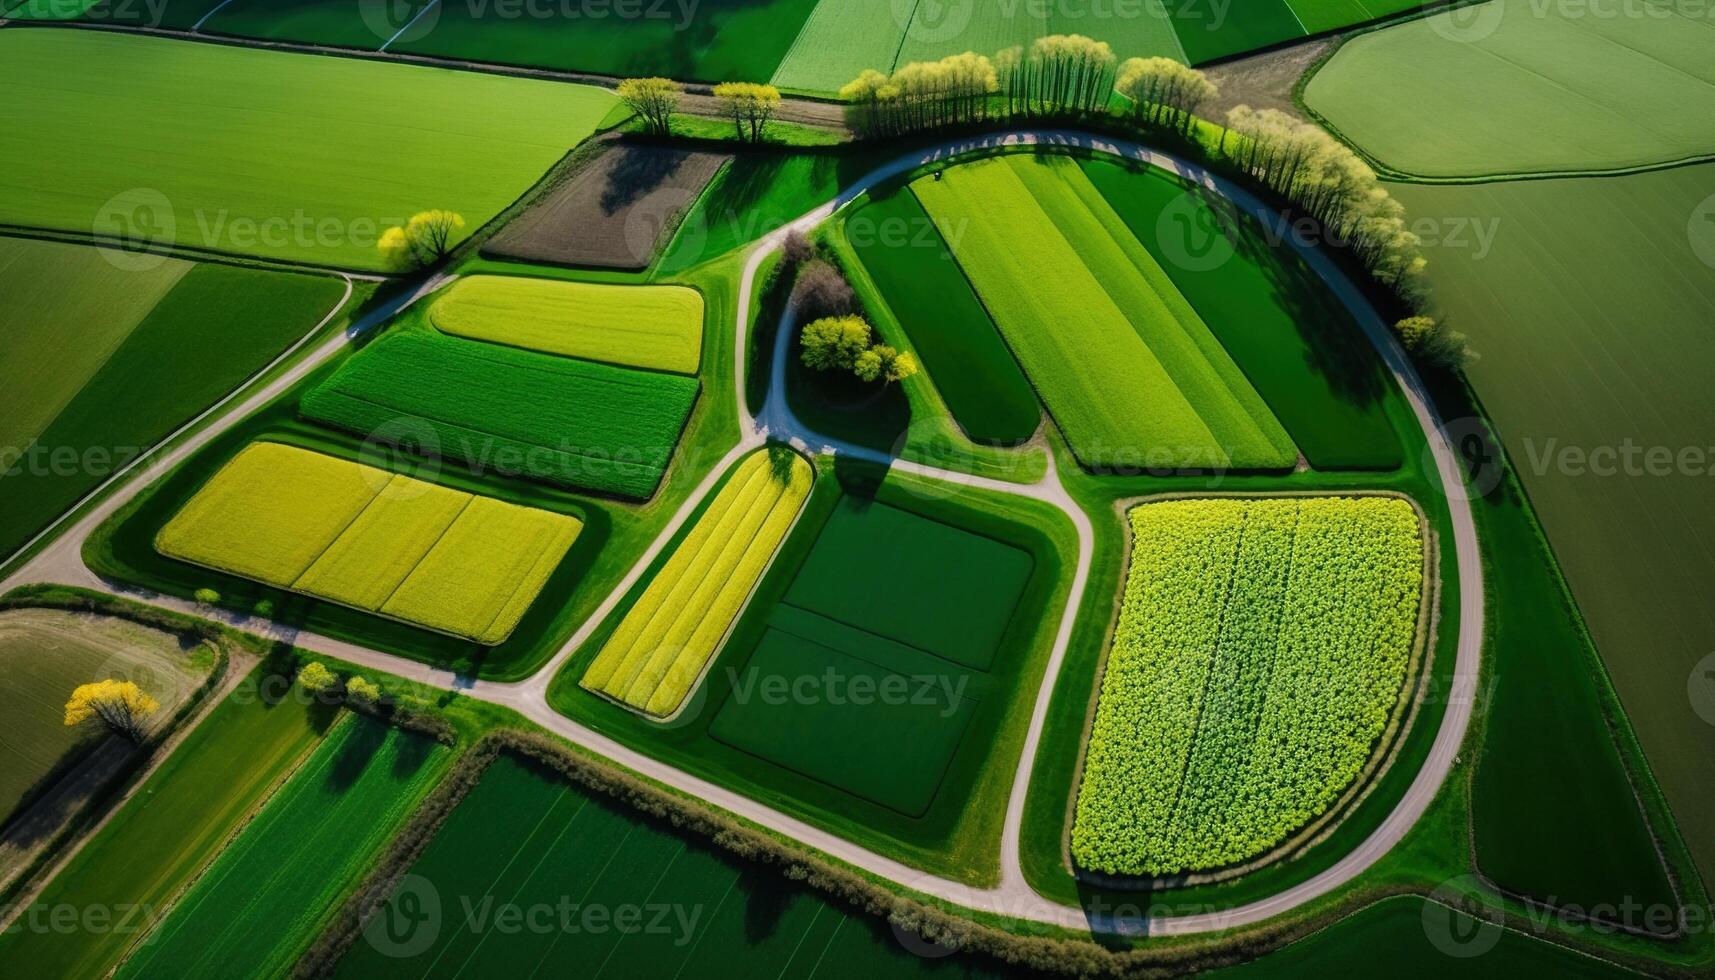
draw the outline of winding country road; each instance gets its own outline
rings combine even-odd
[[[1483,572],[1475,527],[1458,461],[1422,382],[1388,327],[1359,291],[1325,255],[1295,240],[1290,241],[1374,342],[1424,430],[1448,501],[1460,594],[1459,631],[1451,696],[1429,755],[1404,796],[1372,835],[1331,867],[1267,898],[1225,910],[1173,916],[1097,915],[1041,897],[1026,882],[1020,864],[1020,839],[1025,800],[1051,697],[1089,577],[1093,544],[1092,524],[1057,479],[1051,456],[1046,474],[1033,484],[1015,484],[927,467],[817,435],[792,417],[782,386],[789,332],[781,330],[771,368],[771,394],[760,418],[751,416],[743,398],[749,318],[758,270],[791,230],[806,230],[830,217],[872,186],[925,165],[1001,146],[1060,146],[1104,153],[1171,171],[1226,198],[1239,210],[1266,220],[1271,211],[1248,191],[1193,165],[1132,142],[1067,131],[1020,131],[946,143],[907,154],[868,174],[828,202],[752,245],[740,282],[734,362],[741,439],[698,485],[615,589],[539,671],[521,682],[482,681],[362,646],[235,614],[219,614],[228,623],[342,660],[513,708],[548,731],[649,778],[717,806],[871,874],[969,909],[1074,929],[1127,934],[1189,934],[1233,928],[1267,919],[1329,893],[1365,871],[1400,841],[1422,815],[1450,773],[1471,719],[1483,636]],[[810,450],[875,460],[905,472],[1048,502],[1066,514],[1079,535],[1078,563],[1014,776],[1003,829],[1000,884],[979,888],[929,875],[726,788],[670,766],[561,715],[549,707],[545,691],[554,674],[610,613],[738,457],[773,438]],[[149,482],[134,478],[75,523],[72,528],[0,585],[0,592],[28,583],[62,583],[108,591],[203,617],[209,612],[185,601],[101,580],[81,562],[85,538]],[[162,456],[156,473],[184,459],[341,350],[345,344],[444,284],[436,280],[374,312],[229,411],[219,422]]]

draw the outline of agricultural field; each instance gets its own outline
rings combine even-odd
[[[1466,368],[1471,381],[1524,487],[1643,747],[1705,876],[1715,873],[1715,798],[1710,783],[1715,733],[1688,695],[1688,680],[1715,644],[1715,615],[1704,598],[1715,585],[1715,518],[1707,504],[1706,421],[1712,409],[1702,367],[1715,355],[1706,327],[1715,292],[1710,263],[1715,260],[1715,222],[1705,234],[1696,219],[1715,185],[1715,166],[1704,165],[1615,178],[1542,180],[1460,186],[1393,185],[1391,190],[1417,214],[1442,222],[1470,216],[1495,231],[1486,249],[1471,235],[1432,251],[1430,273],[1440,313],[1468,334],[1480,357]]]
[[[1707,156],[1715,138],[1715,64],[1707,53],[1715,25],[1689,8],[1647,0],[1631,16],[1605,16],[1586,8],[1536,8],[1527,0],[1491,0],[1474,11],[1443,12],[1363,35],[1346,43],[1304,88],[1304,104],[1379,163],[1397,172],[1428,177],[1459,177],[1616,170]]]
[[[430,310],[430,322],[442,333],[546,353],[628,367],[695,375],[700,361],[704,319],[704,300],[696,290],[683,286],[634,286],[495,276],[464,276],[436,298]]]
[[[37,915],[63,907],[127,910],[111,929],[62,932],[19,928],[0,932],[0,960],[12,970],[35,976],[104,976],[114,969],[184,887],[197,877],[284,776],[292,772],[323,736],[335,715],[327,706],[291,695],[275,665],[260,666],[202,722],[52,880],[25,911]]]
[[[958,426],[974,441],[1008,445],[1029,439],[1040,426],[1042,410],[1035,393],[946,244],[914,194],[899,190],[873,200],[847,220],[845,231],[865,269],[874,280],[909,337]]]
[[[185,977],[275,976],[287,971],[340,896],[353,884],[439,775],[450,753],[447,748],[358,713],[344,719],[180,899],[118,972],[117,977],[175,976]]]
[[[1265,854],[1335,805],[1368,765],[1399,711],[1417,637],[1423,590],[1424,544],[1414,507],[1396,497],[1270,499],[1205,498],[1144,504],[1131,511],[1132,555],[1120,617],[1106,665],[1073,820],[1071,850],[1078,867],[1110,875],[1153,876],[1223,869]]]
[[[1124,469],[1289,469],[1298,455],[1284,429],[1168,277],[1069,157],[1011,155],[950,168],[943,179],[920,178],[910,186],[946,239],[955,240],[954,255],[1080,461],[1085,467]],[[1048,325],[1075,318],[1083,327],[1076,336],[1050,329]],[[1014,244],[1025,239],[1034,243],[1028,269]],[[1131,410],[1136,403],[1152,406],[1148,414]]]
[[[344,292],[339,280],[209,263],[195,264],[167,258],[144,269],[113,263],[99,248],[28,239],[0,238],[0,274],[9,284],[10,301],[0,312],[0,332],[10,339],[0,352],[0,459],[0,490],[9,505],[0,511],[0,556],[8,556],[105,478],[233,390],[292,345],[333,310]],[[65,345],[68,334],[87,342]]]
[[[715,717],[709,733],[719,741],[908,816],[920,816],[928,809],[990,684],[988,677],[1033,569],[1032,555],[1014,546],[883,503],[844,495],[820,530],[747,660],[734,667],[733,692]],[[765,693],[780,685],[819,683],[826,677],[855,692],[901,690],[904,696],[839,698],[829,679],[822,697],[778,699]],[[868,583],[862,591],[850,587],[853,580]]]
[[[187,30],[220,4],[223,0],[159,0],[152,4],[139,3],[132,0],[0,0],[0,9],[9,19],[44,21],[77,21],[124,26],[157,26],[168,29]]]
[[[367,6],[334,0],[295,0],[284,4],[267,0],[233,0],[217,7],[201,26],[201,31],[213,34],[226,34],[280,41],[293,41],[370,50],[379,48],[428,4],[425,0],[406,0],[402,3]]]
[[[1158,169],[1135,171],[1112,159],[1080,159],[1079,165],[1135,236],[1159,261],[1178,289],[1272,409],[1310,466],[1318,470],[1358,469],[1393,470],[1404,462],[1394,425],[1416,424],[1391,409],[1387,393],[1392,382],[1369,346],[1342,342],[1360,329],[1298,256],[1272,238],[1276,233]],[[1179,261],[1201,246],[1212,261]],[[1184,213],[1184,225],[1162,216]]]
[[[0,31],[0,59],[20,75],[41,80],[29,100],[6,100],[0,116],[0,223],[86,234],[92,229],[157,246],[258,256],[340,268],[382,269],[376,242],[384,229],[432,207],[458,212],[473,232],[515,200],[575,144],[592,133],[616,103],[606,90],[506,77],[93,31],[21,29]],[[115,76],[129,80],[121,91],[104,83]],[[207,160],[223,161],[211,176]]]
[[[814,468],[798,454],[779,448],[754,452],[739,464],[693,530],[653,580],[591,664],[580,685],[654,716],[668,716],[678,710],[719,648],[808,497]]]
[[[404,927],[389,941],[378,928],[359,936],[336,968],[337,978],[369,977],[381,972],[403,978],[504,974],[527,967],[546,975],[583,974],[596,962],[614,976],[670,976],[681,969],[718,977],[769,975],[817,980],[840,977],[1001,977],[978,961],[925,959],[898,942],[893,931],[778,875],[762,874],[661,820],[649,819],[540,767],[505,753],[492,762],[410,867],[408,882],[433,882],[446,914],[434,935]],[[502,934],[494,920],[480,921],[461,912],[491,895],[525,909],[577,896],[572,929]],[[583,911],[638,909],[642,926],[632,930],[581,927]],[[415,900],[412,884],[391,893],[377,920],[402,922]]]
[[[83,728],[69,728],[63,724],[65,704],[76,686],[110,678],[134,681],[161,705],[148,727],[156,732],[213,669],[213,655],[205,648],[182,651],[177,637],[123,620],[28,608],[0,612],[0,702],[8,706],[7,724],[0,743],[0,824],[7,825],[24,804],[53,789],[52,776],[68,777],[66,763],[85,758],[110,739]]]
[[[645,144],[621,144],[607,149],[584,168],[552,190],[482,246],[485,257],[563,266],[640,271],[648,267],[669,243],[684,216],[713,178],[732,160],[731,155]]]
[[[299,409],[305,418],[369,438],[418,443],[407,448],[470,465],[474,472],[492,471],[637,499],[652,497],[666,472],[700,386],[696,378],[563,358],[420,331],[394,332],[352,358],[330,379],[304,396]],[[424,387],[424,378],[442,379],[442,386]]]
[[[554,6],[521,7],[517,5],[452,3],[434,7],[388,47],[395,52],[619,76],[660,75],[688,81],[764,80],[774,72],[815,0],[714,0],[706,3],[643,3],[626,7]]]
[[[506,640],[582,529],[576,518],[465,493],[360,464],[279,444],[258,442],[229,462],[159,533],[156,547],[168,556],[492,645]]]

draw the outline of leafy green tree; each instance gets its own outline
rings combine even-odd
[[[900,352],[890,345],[878,344],[859,354],[854,362],[853,369],[855,375],[861,380],[868,382],[880,380],[885,384],[890,384],[912,376],[917,373],[918,367],[915,357],[908,352]]]
[[[305,690],[313,694],[320,694],[330,690],[339,683],[336,675],[320,661],[313,661],[302,667],[297,676],[298,682]]]
[[[458,232],[466,226],[465,219],[457,213],[445,210],[436,209],[417,213],[405,225],[391,227],[384,232],[378,242],[378,248],[389,267],[401,271],[410,271],[426,267],[443,259],[450,253]]]
[[[218,605],[222,600],[221,594],[215,589],[204,587],[196,590],[193,594],[194,601],[200,606],[209,607]]]
[[[678,108],[682,94],[682,86],[676,81],[659,77],[624,79],[617,88],[617,94],[623,103],[642,119],[647,132],[660,136],[669,135],[671,130],[671,117]]]
[[[868,351],[871,345],[872,331],[870,325],[860,317],[854,315],[821,317],[805,325],[800,336],[800,358],[804,365],[818,371],[839,370],[853,370],[859,356]]]
[[[1152,123],[1170,125],[1182,132],[1189,133],[1195,122],[1195,113],[1199,106],[1218,94],[1218,87],[1200,72],[1170,57],[1131,58],[1120,65],[1115,86],[1117,92],[1131,101],[1133,114]]]
[[[783,100],[779,92],[773,85],[745,82],[726,82],[714,86],[713,95],[724,104],[728,115],[733,120],[738,138],[750,142],[762,142],[768,127]]]
[[[368,705],[373,705],[379,700],[380,692],[378,685],[360,676],[353,676],[346,682],[346,692],[348,697],[357,702]]]

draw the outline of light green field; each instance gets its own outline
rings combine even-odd
[[[602,89],[481,74],[90,31],[8,30],[0,33],[0,59],[15,76],[34,78],[30,96],[0,102],[0,223],[140,237],[155,243],[358,269],[380,268],[375,242],[381,230],[427,208],[446,208],[463,214],[471,233],[516,199],[573,146],[589,135],[616,102]]]
[[[1495,221],[1490,249],[1444,247],[1431,250],[1429,272],[1437,301],[1450,322],[1469,334],[1480,357],[1466,369],[1529,493],[1646,754],[1707,880],[1715,872],[1715,685],[1697,667],[1715,646],[1715,509],[1708,504],[1715,459],[1708,420],[1715,417],[1715,391],[1707,376],[1715,355],[1710,315],[1715,297],[1715,164],[1617,178],[1544,180],[1460,186],[1395,185],[1391,189],[1416,216]]]
[[[656,716],[668,716],[678,709],[719,647],[798,514],[811,489],[813,470],[809,463],[794,452],[764,450],[746,457],[604,646],[579,684]]]
[[[0,704],[7,705],[7,723],[0,731],[0,823],[5,821],[25,793],[46,776],[65,754],[96,739],[87,728],[69,728],[63,724],[64,706],[76,686],[109,678],[134,681],[161,705],[149,726],[165,723],[206,673],[213,656],[209,653],[199,671],[181,651],[176,637],[117,618],[87,617],[46,609],[20,609],[0,613]]]
[[[0,309],[0,415],[0,461],[8,465],[29,446],[96,373],[122,342],[191,267],[191,263],[170,259],[146,263],[150,268],[130,270],[109,260],[106,252],[76,245],[17,238],[0,238],[0,281],[6,282],[6,299]]]
[[[894,9],[910,10],[909,5],[889,0],[821,0],[815,7],[772,77],[773,83],[784,88],[833,93],[866,69],[892,72],[908,21],[894,14]]]
[[[1077,456],[1086,466],[1167,469],[1200,468],[1288,468],[1297,457],[1285,432],[1171,282],[1071,160],[1019,154],[950,167],[941,179],[921,178],[911,186],[935,222],[1017,358]]]
[[[434,302],[429,315],[435,327],[445,333],[547,353],[683,374],[696,374],[700,361],[704,306],[701,294],[685,286],[635,286],[498,276],[470,276],[459,279]]]
[[[1357,37],[1340,49],[1304,88],[1305,103],[1353,142],[1389,168],[1421,176],[1499,175],[1628,168],[1706,155],[1715,148],[1715,22],[1682,6],[1653,0],[1639,0],[1634,16],[1600,15],[1598,6],[1552,6],[1539,10],[1532,0],[1492,0],[1479,7],[1442,13]]]
[[[577,518],[461,492],[326,455],[273,443],[256,443],[235,456],[160,532],[155,545],[165,555],[491,645],[504,641],[582,529]]]

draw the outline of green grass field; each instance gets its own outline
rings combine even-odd
[[[863,976],[956,978],[993,976],[983,959],[925,959],[902,945],[883,921],[857,915],[769,869],[743,864],[702,840],[572,785],[528,762],[502,754],[447,819],[410,870],[412,885],[398,889],[375,921],[398,925],[390,934],[380,925],[358,939],[337,968],[336,977],[392,976],[418,978],[536,972],[540,975],[699,976],[726,978],[773,976],[813,980]],[[566,924],[556,915],[545,930],[502,933],[495,918],[467,914],[487,899],[525,909],[559,903],[565,895],[575,903]],[[412,929],[418,882],[432,882],[444,913],[436,930]],[[608,913],[620,913],[631,925],[587,926]]]
[[[157,535],[157,547],[164,555],[466,638],[490,646],[505,642],[583,529],[577,518],[468,493],[287,445],[257,442],[221,469]]]
[[[1392,383],[1358,326],[1298,255],[1269,236],[1277,233],[1214,199],[1192,192],[1184,182],[1156,168],[1139,172],[1109,158],[1082,159],[1079,164],[1137,238],[1158,258],[1163,269],[1272,409],[1310,465],[1317,469],[1395,469],[1402,461],[1385,394]]]
[[[472,472],[523,476],[556,484],[644,500],[653,495],[670,463],[699,388],[698,379],[557,357],[419,331],[395,332],[346,362],[332,378],[303,397],[300,411],[308,419],[472,467]],[[425,387],[424,378],[440,379],[444,384]]]
[[[1042,411],[1036,395],[930,218],[911,191],[900,189],[863,206],[846,221],[846,236],[907,334],[959,427],[974,441],[1006,445],[1026,441],[1040,426]]]
[[[21,800],[72,753],[90,748],[106,739],[85,727],[69,728],[63,724],[64,706],[76,686],[110,678],[134,681],[161,705],[147,725],[152,732],[169,719],[213,667],[214,655],[205,646],[182,652],[176,637],[116,618],[87,619],[52,610],[22,609],[0,613],[0,702],[8,705],[8,723],[0,737],[0,825],[7,821]]]
[[[160,0],[149,4],[118,0],[0,0],[0,10],[11,8],[6,14],[9,18],[51,21],[80,21],[128,26],[161,27],[171,29],[188,29],[223,0]]]
[[[1536,10],[1529,0],[1494,0],[1475,10],[1441,13],[1361,36],[1347,43],[1304,87],[1304,102],[1371,156],[1398,172],[1435,177],[1520,174],[1628,168],[1707,155],[1715,141],[1715,63],[1707,56],[1715,26],[1700,15],[1670,4],[1646,0],[1631,16],[1605,16],[1580,8]]]
[[[0,957],[13,969],[37,976],[103,976],[113,969],[186,884],[196,878],[274,787],[322,737],[334,715],[328,709],[283,693],[288,689],[280,674],[261,666],[203,720],[23,912],[27,915],[46,916],[59,907],[115,909],[111,928],[65,932],[44,928],[17,928],[0,933]]]
[[[1467,372],[1517,469],[1650,762],[1706,878],[1715,873],[1715,732],[1700,710],[1694,669],[1715,647],[1715,612],[1706,600],[1715,586],[1715,514],[1707,505],[1709,388],[1701,366],[1715,358],[1707,312],[1715,302],[1715,221],[1697,221],[1715,181],[1715,166],[1697,166],[1620,178],[1549,180],[1448,187],[1392,186],[1413,213],[1438,220],[1474,217],[1496,229],[1490,248],[1452,242],[1431,252],[1430,276],[1441,314],[1468,334],[1480,355]]]
[[[450,752],[447,748],[355,713],[339,726],[221,854],[117,973],[119,977],[175,976],[182,977],[278,976],[286,972],[346,891],[364,874],[373,858],[439,775]]]
[[[1398,498],[1204,499],[1144,503],[1130,512],[1133,550],[1122,605],[1091,731],[1071,834],[1071,852],[1078,867],[1111,875],[1156,876],[1234,866],[1274,847],[1334,805],[1367,764],[1400,704],[1420,615],[1424,547],[1415,510]]]
[[[766,81],[775,70],[815,0],[714,0],[703,4],[653,3],[599,7],[592,6],[445,4],[428,14],[389,48],[393,51],[620,76],[659,75],[689,81]]]
[[[945,172],[946,179],[919,178],[911,186],[941,232],[1054,419],[1085,467],[1162,469],[1289,468],[1297,457],[1285,432],[1163,272],[1067,157],[1011,155],[957,166]],[[1077,333],[1052,328],[1067,321],[1080,323]],[[1028,263],[1015,244],[1032,242]]]
[[[696,290],[681,286],[631,286],[498,276],[468,276],[459,280],[437,297],[430,310],[430,320],[437,329],[452,335],[547,353],[632,367],[694,375],[699,367],[703,332],[704,301]]]
[[[10,469],[0,471],[0,491],[9,503],[0,513],[0,555],[12,552],[115,471],[236,388],[300,338],[333,309],[343,293],[339,280],[207,263],[180,270],[183,263],[167,262],[161,269],[183,271],[169,290],[157,297],[156,272],[122,273],[101,259],[97,249],[0,238],[0,263],[26,299],[0,312],[1,327],[15,340],[0,351],[0,372],[13,380],[0,384],[0,403],[19,410],[0,425],[9,429],[0,445],[32,448],[22,457],[3,456]],[[157,301],[136,320],[134,306],[152,297]],[[66,272],[88,270],[90,277],[68,282]],[[89,343],[63,344],[68,330]],[[129,320],[129,329],[116,339],[107,335]],[[58,410],[48,416],[42,408],[58,403]]]
[[[691,532],[630,611],[587,670],[579,684],[655,716],[668,716],[679,708],[713,657],[799,514],[812,486],[813,468],[804,458],[780,446],[752,453],[739,463]]]
[[[163,245],[255,255],[325,266],[380,269],[376,240],[383,229],[430,207],[460,212],[472,233],[515,199],[596,127],[616,102],[605,90],[488,75],[88,31],[14,30],[0,33],[0,58],[17,72],[42,80],[29,99],[6,100],[0,116],[0,222],[86,233],[95,230]],[[119,91],[101,81],[114,76],[129,80]],[[223,161],[211,174],[206,161]]]
[[[282,41],[293,41],[369,50],[378,49],[427,5],[427,0],[408,0],[404,3],[368,6],[337,0],[292,0],[287,4],[274,0],[233,0],[223,6],[203,24],[201,31],[213,34],[225,34]]]
[[[767,629],[748,659],[731,667],[733,690],[709,731],[717,740],[913,818],[925,814],[990,684],[987,678],[1033,568],[1031,556],[1021,549],[896,507],[844,495],[824,524],[777,607],[768,614]],[[778,690],[809,693],[779,697]]]

